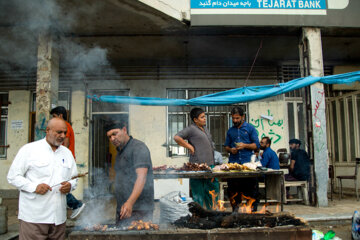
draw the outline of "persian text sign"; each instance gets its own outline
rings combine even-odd
[[[286,26],[297,26],[302,27],[306,26],[315,27],[360,27],[359,8],[360,10],[360,0],[191,0],[191,25],[194,26]]]
[[[239,9],[243,8],[248,9],[326,9],[326,0],[191,0],[191,8],[194,9]]]

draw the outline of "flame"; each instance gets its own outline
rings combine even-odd
[[[212,210],[226,211],[225,210],[227,209],[224,206],[225,201],[219,200],[218,200],[216,204],[216,197],[219,195],[215,193],[215,190],[211,190],[213,191],[209,191],[209,193],[212,197]]]
[[[226,209],[224,206],[225,201],[219,200],[218,199],[217,206],[220,211],[225,211]]]
[[[212,210],[216,210],[217,209],[216,202],[216,198],[218,194],[215,193],[215,190],[211,190],[213,191],[209,191],[209,193],[212,197]]]
[[[235,198],[238,194],[239,193],[235,193],[231,198],[230,196],[230,201],[232,205],[235,205],[236,203]]]
[[[246,195],[241,194],[242,198],[242,199],[246,199],[247,200],[246,203],[242,204],[241,208],[240,206],[240,210],[242,213],[246,213],[251,214],[252,212],[252,205],[255,201],[256,200],[250,197],[244,196]]]
[[[265,214],[267,210],[268,209],[266,209],[269,204],[267,203],[268,204],[264,204],[263,207],[258,211],[254,213]]]
[[[276,207],[276,212],[279,212],[279,204],[277,204]]]

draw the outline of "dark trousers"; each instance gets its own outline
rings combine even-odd
[[[65,239],[66,223],[60,224],[61,225],[50,224],[34,223],[26,222],[22,220],[19,220],[19,240],[61,240]]]
[[[235,178],[233,179],[228,179],[227,184],[228,182],[228,187],[227,191],[230,202],[233,209],[233,211],[238,211],[240,205],[243,199],[242,198],[242,194],[247,197],[251,197],[251,198],[255,199],[255,201],[252,205],[252,211],[257,211],[257,207],[259,202],[259,188],[258,179],[256,178]]]
[[[116,213],[116,225],[119,226],[126,227],[130,226],[132,221],[137,221],[141,220],[145,221],[143,222],[152,221],[153,217],[153,210],[145,210],[147,211],[139,210],[133,210],[130,218],[122,219],[120,219],[120,210],[117,210]]]
[[[70,193],[69,193],[67,194],[66,195],[67,205],[70,209],[74,209],[73,210],[78,208],[82,206],[82,202],[78,200]]]

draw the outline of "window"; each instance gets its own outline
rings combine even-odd
[[[287,103],[288,121],[289,135],[289,139],[291,139],[296,138],[300,140],[304,143],[306,142],[305,136],[305,132],[304,131],[306,127],[304,119],[303,106],[303,105],[302,101],[298,100],[294,100],[290,101],[288,99]]]
[[[7,125],[8,105],[8,93],[0,93],[0,109],[1,113],[0,130],[0,158],[6,158],[7,150]]]
[[[215,144],[215,150],[225,154],[224,147],[223,147],[225,140],[227,131],[231,125],[231,119],[230,112],[233,106],[199,106],[205,111],[207,119],[207,126],[212,136],[212,138]],[[192,108],[197,106],[168,106],[168,117],[167,138],[168,156],[183,156],[187,155],[186,149],[178,145],[173,138],[176,133],[188,126],[191,122],[189,115]],[[226,89],[169,89],[167,93],[168,98],[189,99],[222,91],[228,90]],[[242,105],[245,111],[246,109],[246,105]]]
[[[359,129],[360,123],[360,118],[359,114],[360,108],[360,91],[357,92],[345,94],[341,96],[328,99],[326,113],[329,120],[328,128],[330,156],[334,162],[350,162],[355,161],[355,158],[360,156],[360,133]]]

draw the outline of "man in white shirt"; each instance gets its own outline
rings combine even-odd
[[[27,144],[20,149],[15,158],[10,168],[7,178],[9,183],[20,189],[19,204],[19,212],[18,217],[20,221],[19,240],[36,239],[65,239],[66,205],[66,194],[75,189],[77,180],[71,180],[71,178],[77,175],[76,165],[72,154],[70,150],[62,145],[66,135],[67,127],[64,120],[57,118],[53,118],[48,123],[46,130],[46,136],[44,139]]]

